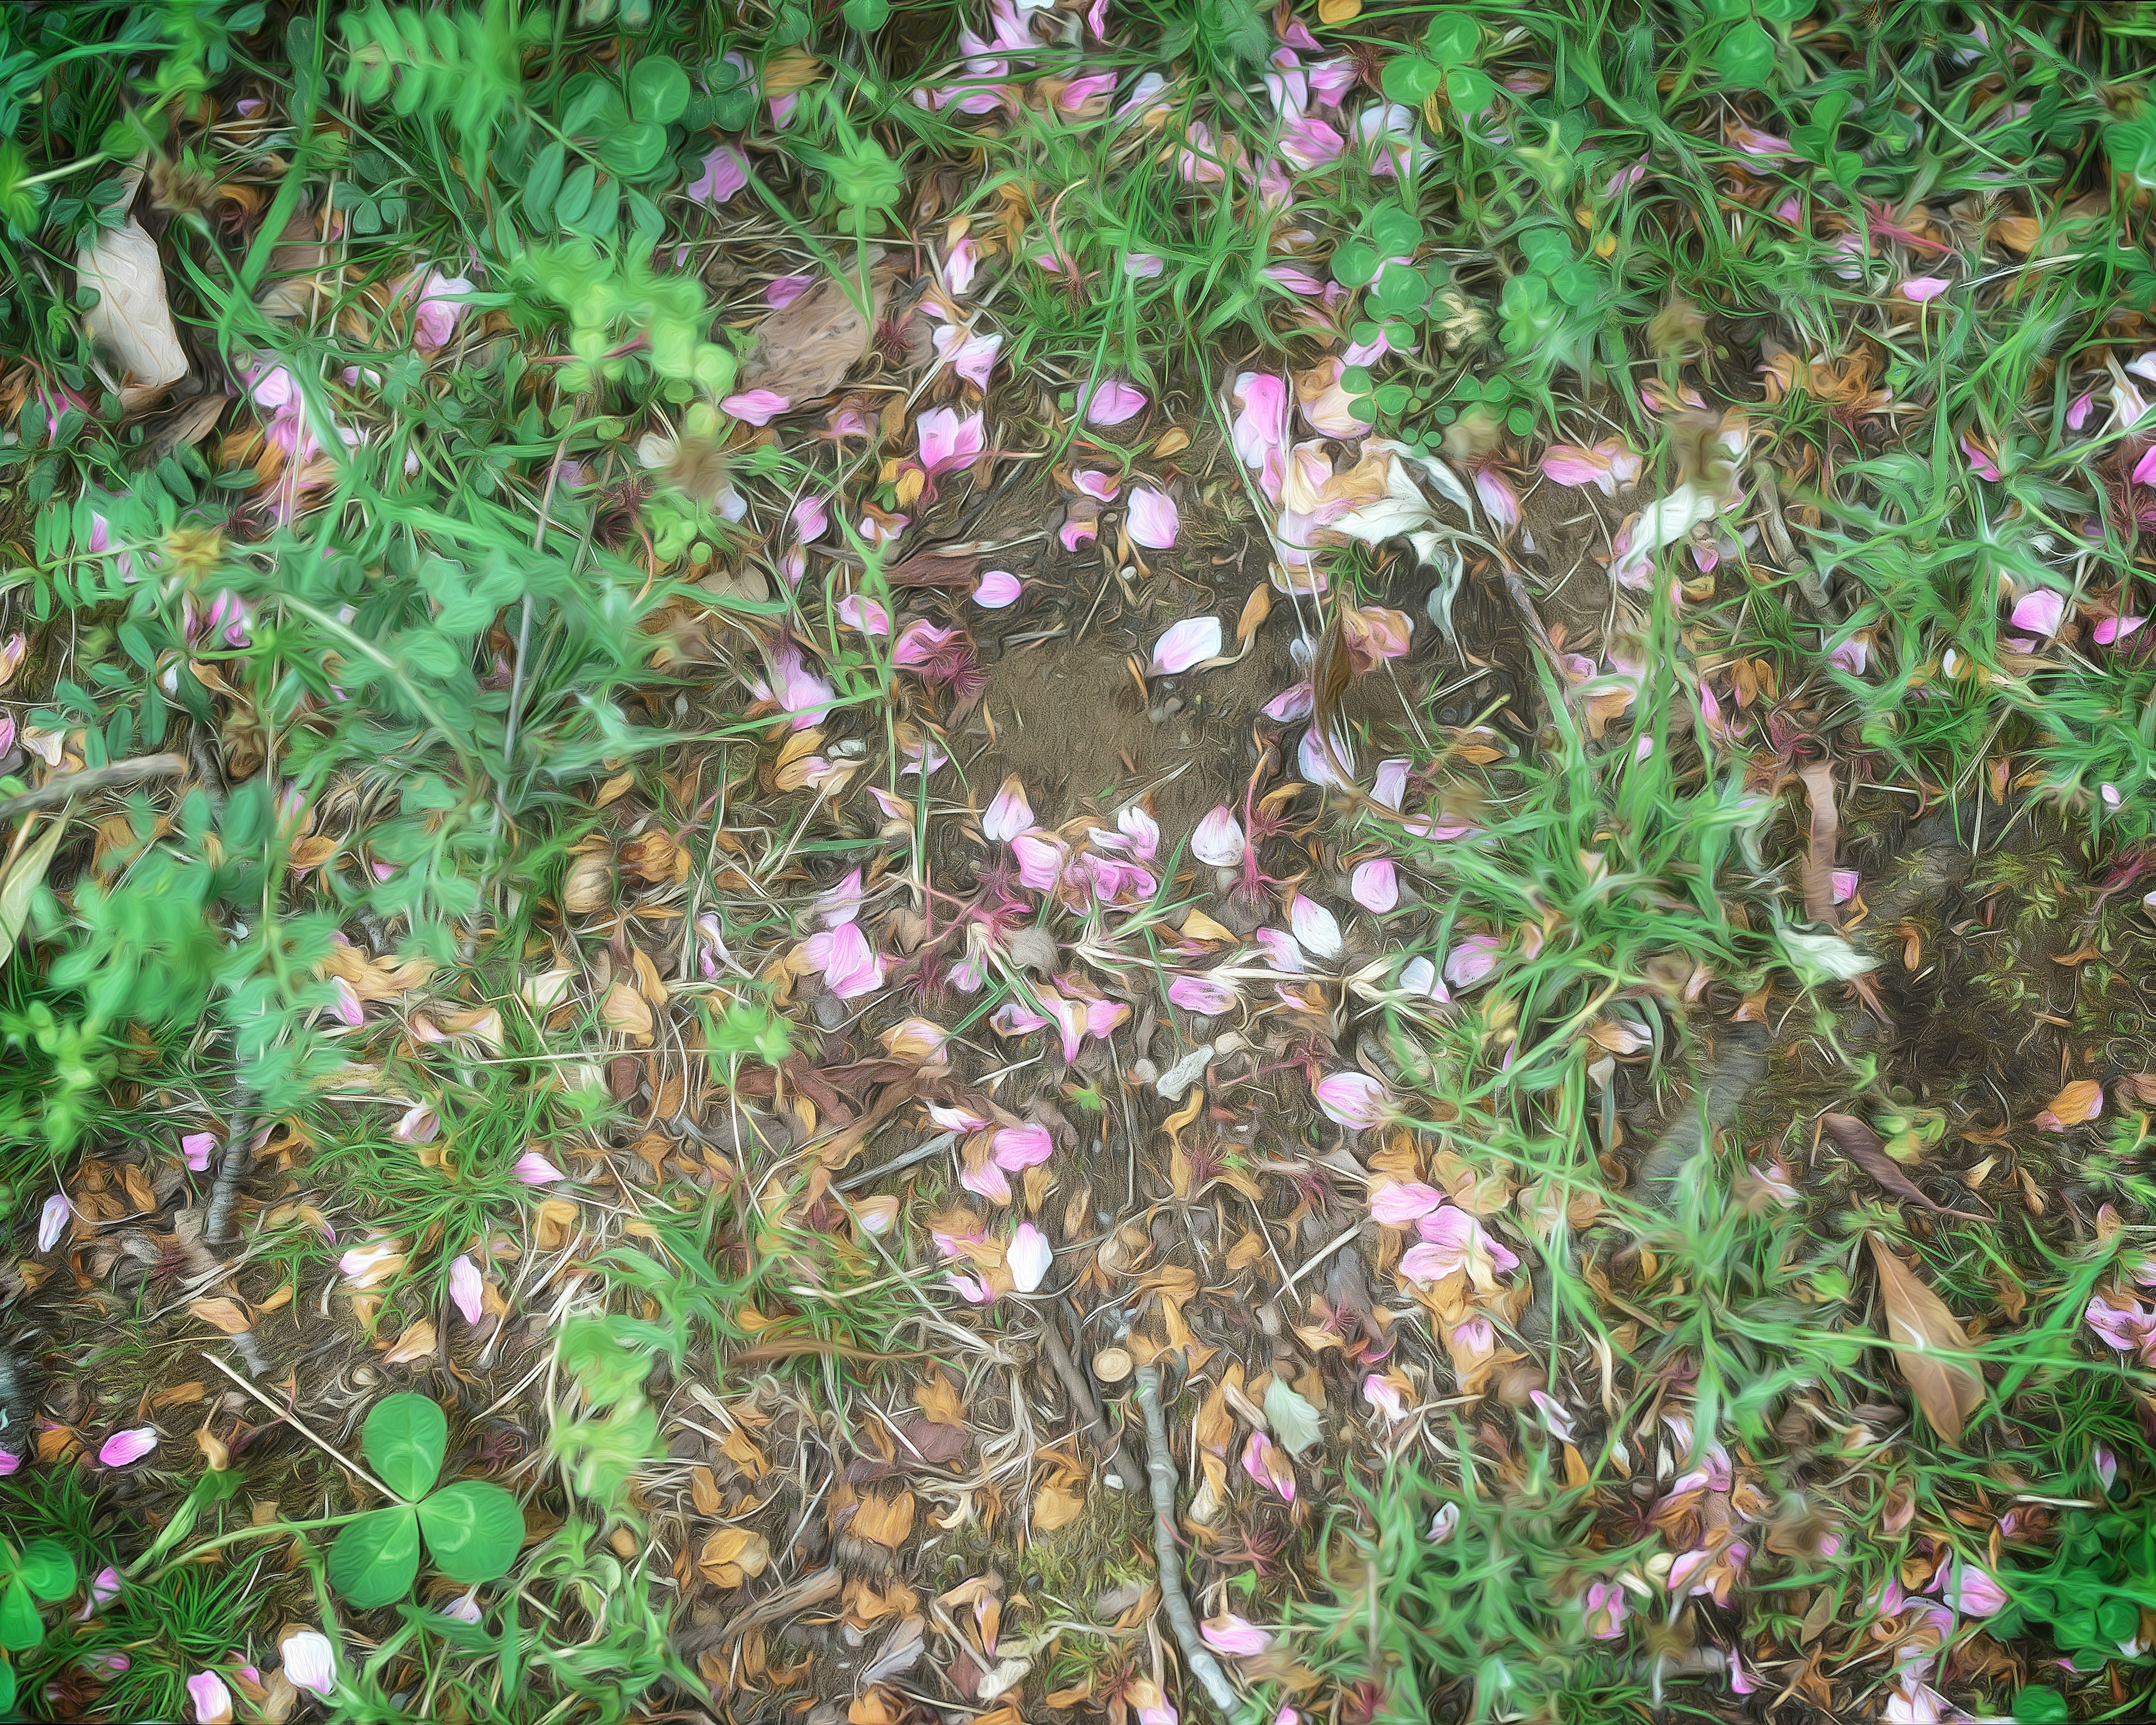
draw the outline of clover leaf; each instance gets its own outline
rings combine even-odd
[[[408,1593],[416,1578],[422,1546],[446,1578],[465,1586],[506,1574],[523,1541],[523,1513],[511,1493],[486,1481],[460,1480],[434,1490],[447,1450],[447,1420],[439,1406],[424,1396],[404,1392],[387,1398],[371,1411],[361,1431],[361,1450],[383,1483],[403,1502],[356,1517],[339,1535],[328,1554],[327,1578],[353,1606],[365,1609],[389,1604]],[[0,1640],[6,1634],[6,1597],[0,1594]]]

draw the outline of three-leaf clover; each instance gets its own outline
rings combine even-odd
[[[403,1502],[361,1516],[346,1527],[331,1548],[326,1567],[329,1580],[355,1608],[369,1609],[391,1603],[409,1592],[417,1574],[422,1541],[437,1568],[447,1579],[466,1586],[506,1574],[523,1541],[524,1522],[521,1507],[509,1491],[485,1481],[459,1480],[434,1491],[446,1450],[447,1420],[438,1404],[418,1394],[402,1393],[388,1397],[370,1412],[362,1429],[361,1450],[382,1481]]]
[[[72,1595],[77,1586],[77,1568],[73,1556],[62,1544],[50,1539],[36,1539],[15,1548],[0,1540],[0,1646],[14,1654],[37,1648],[46,1634],[38,1608],[39,1602],[56,1603]],[[0,1712],[12,1707],[18,1681],[12,1666],[0,1661]]]

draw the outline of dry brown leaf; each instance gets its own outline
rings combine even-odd
[[[228,1297],[216,1296],[195,1299],[188,1304],[190,1315],[228,1335],[241,1335],[252,1328],[251,1322],[238,1301]]]
[[[2098,1117],[2102,1109],[2102,1084],[2093,1080],[2076,1080],[2064,1086],[2034,1122],[2043,1130],[2059,1133]]]
[[[1968,1420],[1984,1400],[1985,1385],[1980,1373],[1969,1364],[1940,1357],[1943,1353],[1968,1352],[1971,1344],[1961,1325],[1936,1293],[1874,1235],[1868,1240],[1879,1277],[1882,1307],[1897,1368],[1909,1385],[1928,1424],[1948,1441],[1959,1443]]]
[[[862,1498],[850,1531],[856,1537],[894,1550],[911,1534],[915,1517],[916,1500],[911,1491],[902,1491],[891,1498],[872,1493]]]
[[[767,389],[786,398],[791,408],[819,400],[833,393],[867,351],[873,323],[883,316],[891,295],[896,269],[872,252],[870,308],[865,317],[852,295],[858,291],[858,278],[843,283],[827,275],[787,306],[770,313],[755,328],[752,347],[735,387],[740,392]]]
[[[146,402],[188,373],[189,363],[178,340],[167,297],[164,268],[157,245],[131,213],[120,227],[93,228],[91,239],[78,252],[77,266],[80,286],[95,290],[99,302],[84,315],[84,325],[93,342],[116,362],[122,383],[136,400]],[[130,184],[123,204],[131,202],[135,186]]]
[[[208,1466],[213,1471],[222,1472],[228,1470],[232,1463],[228,1446],[214,1435],[208,1424],[195,1433],[195,1443],[202,1451]]]
[[[1839,927],[1831,880],[1838,831],[1838,814],[1831,764],[1823,761],[1804,765],[1799,774],[1810,799],[1810,816],[1809,845],[1801,867],[1805,911],[1813,921],[1831,928]]]
[[[1057,1481],[1044,1485],[1035,1492],[1031,1518],[1037,1532],[1053,1532],[1070,1525],[1084,1512],[1084,1495],[1072,1486]]]
[[[1236,626],[1235,637],[1238,645],[1245,642],[1269,619],[1271,607],[1269,583],[1261,583],[1255,587],[1243,607]]]
[[[699,1514],[708,1517],[717,1514],[722,1501],[715,1474],[711,1467],[703,1464],[698,1464],[690,1470],[690,1486],[692,1502]]]
[[[407,1327],[385,1353],[385,1363],[394,1365],[413,1363],[432,1356],[437,1348],[438,1333],[434,1320],[423,1317]]]
[[[607,1027],[639,1044],[648,1045],[652,1040],[654,1022],[650,1007],[635,988],[625,982],[617,981],[610,988],[601,1005],[600,1018]]]
[[[769,1548],[763,1536],[753,1529],[728,1527],[717,1529],[706,1543],[699,1555],[698,1567],[704,1578],[714,1586],[723,1589],[738,1588],[748,1579],[762,1573],[769,1561]]]
[[[1965,1219],[1990,1221],[1992,1217],[1953,1210],[1937,1203],[1907,1178],[1885,1150],[1883,1141],[1869,1125],[1852,1116],[1830,1111],[1821,1117],[1821,1129],[1841,1153],[1888,1192],[1926,1210]]]
[[[578,1207],[572,1200],[560,1198],[551,1198],[542,1202],[536,1214],[537,1245],[542,1251],[552,1252],[561,1249],[567,1245],[575,1231],[578,1219]]]
[[[914,1392],[914,1399],[926,1418],[932,1423],[963,1427],[968,1419],[968,1407],[963,1394],[955,1380],[941,1370],[931,1368]]]
[[[607,908],[612,897],[611,858],[603,853],[583,855],[574,859],[563,884],[562,898],[563,910],[572,915],[588,915]]]

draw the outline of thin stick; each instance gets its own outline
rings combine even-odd
[[[856,1173],[833,1184],[833,1189],[844,1194],[852,1191],[928,1160],[947,1150],[957,1142],[957,1133],[945,1131],[884,1164]]]
[[[1322,1247],[1303,1263],[1287,1279],[1284,1291],[1291,1291],[1301,1279],[1356,1237],[1361,1232],[1363,1224],[1358,1222],[1351,1225]]]
[[[1137,1395],[1147,1428],[1148,1479],[1154,1512],[1154,1542],[1158,1579],[1165,1610],[1188,1667],[1222,1716],[1233,1717],[1239,1706],[1236,1694],[1215,1657],[1203,1642],[1184,1586],[1174,1526],[1178,1476],[1170,1450],[1161,1399],[1160,1374],[1157,1364],[1148,1363],[1136,1368]]]
[[[1060,1316],[1053,1305],[1042,1313],[1042,1341],[1053,1369],[1070,1396],[1084,1434],[1100,1452],[1103,1461],[1103,1481],[1117,1491],[1127,1490],[1134,1481],[1134,1471],[1122,1444],[1110,1435],[1103,1412],[1086,1374],[1072,1353],[1062,1333]]]
[[[213,1354],[203,1352],[200,1357],[227,1376],[243,1390],[301,1434],[352,1475],[393,1502],[404,1502],[380,1481],[341,1454],[289,1411],[280,1406]]]
[[[147,779],[179,775],[187,771],[188,762],[177,753],[162,753],[132,758],[57,776],[41,786],[0,800],[0,820],[28,810],[60,804],[75,796],[103,789],[138,783]]]

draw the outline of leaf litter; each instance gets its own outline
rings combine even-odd
[[[1,876],[17,1335],[0,1363],[9,1692],[52,1717],[506,1717],[526,1686],[559,1717],[1502,1719],[1691,1713],[1895,1721],[2127,1716],[2152,1692],[2146,1438],[2156,1367],[2148,1217],[2147,578],[2146,64],[2131,28],[1971,11],[1916,51],[1910,22],[1806,12],[1362,15],[1360,8],[847,8],[694,23],[601,0],[553,28],[506,4],[407,13],[373,1],[322,38],[251,15],[181,33],[133,130],[0,151],[7,213],[75,246],[79,326],[47,272],[10,267],[44,310],[9,370]],[[321,130],[326,76],[377,133]]]

